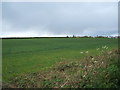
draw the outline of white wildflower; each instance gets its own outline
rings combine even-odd
[[[79,52],[82,54],[83,54],[83,52]]]
[[[108,47],[105,48],[108,49]]]
[[[96,63],[98,61],[93,61]]]
[[[102,64],[104,63],[103,61]]]
[[[99,50],[99,48],[96,49]]]
[[[92,67],[92,65],[88,66],[91,67]]]
[[[94,60],[94,58],[91,59]]]
[[[85,77],[85,75],[82,76]]]
[[[84,52],[87,53],[88,53],[88,51]]]
[[[104,49],[106,48],[106,45],[101,47]]]
[[[103,47],[106,48],[106,45]]]

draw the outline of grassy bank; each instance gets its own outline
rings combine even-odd
[[[65,62],[60,62],[53,67],[48,70],[39,72],[33,73],[22,74],[10,80],[11,81],[9,85],[5,85],[8,87],[15,88],[13,87],[22,88],[60,88],[120,88],[120,62],[118,58],[119,58],[120,52],[119,50],[113,50],[111,51],[106,51],[100,55],[94,56],[88,56],[83,59],[75,61],[68,62],[64,61]]]

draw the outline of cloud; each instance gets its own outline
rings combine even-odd
[[[2,30],[2,3],[0,1],[0,33]]]
[[[2,7],[3,13],[3,29],[2,36],[55,36],[75,35],[112,35],[117,33],[118,21],[117,23],[118,17],[117,19],[118,11],[117,13],[118,6],[117,8],[117,3],[107,3],[103,2],[99,3],[92,2],[90,3],[86,2],[72,3],[69,2],[65,3],[57,3],[53,2],[49,3],[50,2],[45,3],[41,2],[6,2],[8,3],[3,3]]]
[[[1,0],[4,2],[118,2],[120,0]]]

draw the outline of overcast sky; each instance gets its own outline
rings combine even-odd
[[[108,36],[113,35],[113,36],[118,34],[118,3],[116,2],[73,2],[62,2],[44,2],[6,2],[2,3],[2,31],[0,35],[3,37],[31,37],[29,36],[41,37],[58,36],[77,35],[81,36],[86,35],[96,36],[97,35],[103,35]]]

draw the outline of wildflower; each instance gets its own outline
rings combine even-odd
[[[108,49],[108,47],[105,48]]]
[[[102,48],[106,48],[106,44],[105,46],[102,46]]]
[[[94,60],[94,58],[91,59]]]
[[[93,61],[96,63],[98,61]]]
[[[88,66],[91,67],[92,67],[92,65]]]
[[[87,53],[88,53],[88,51],[84,52]]]
[[[84,52],[79,52],[82,54]]]
[[[85,75],[82,76],[85,77]]]
[[[104,63],[103,61],[102,64]]]
[[[94,57],[92,56],[90,56],[91,60],[94,60]]]
[[[86,64],[84,68],[88,67],[86,66]]]
[[[99,48],[96,49],[99,50]]]

